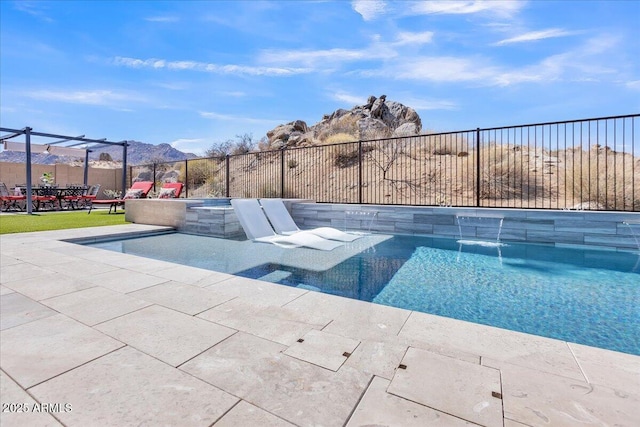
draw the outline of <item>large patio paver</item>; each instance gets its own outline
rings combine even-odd
[[[375,376],[346,426],[351,427],[374,426],[396,426],[409,427],[442,426],[454,427],[459,426],[478,426],[475,424],[429,407],[391,394],[386,391],[391,381]]]
[[[34,300],[38,301],[94,287],[95,285],[81,278],[59,273],[48,271],[47,275],[28,278],[7,283],[6,286]]]
[[[219,294],[211,290],[174,281],[171,281],[129,293],[130,296],[146,300],[183,313],[191,315],[195,315],[230,300],[233,297]]]
[[[343,366],[337,373],[296,359],[283,354],[285,346],[244,333],[240,332],[182,365],[181,369],[292,423],[302,426],[335,426],[344,424],[363,393],[371,377],[352,368]]]
[[[29,263],[20,262],[5,266],[3,265],[0,271],[0,283],[13,289],[11,285],[26,279],[41,277],[48,277],[52,275],[52,271]]]
[[[638,388],[636,385],[635,394],[627,394],[607,387],[591,384],[514,365],[503,364],[500,369],[502,374],[504,417],[532,426],[596,425],[629,426],[637,426],[640,419],[640,400],[637,393]]]
[[[2,404],[2,410],[0,413],[0,425],[3,427],[57,427],[62,425],[49,413],[40,411],[39,401],[37,402],[17,384],[2,371],[0,371],[0,400]],[[14,405],[10,406],[5,407],[5,405]]]
[[[314,292],[308,292],[285,306],[289,310],[305,314],[309,319],[309,323],[319,322],[328,317],[332,320],[322,331],[355,339],[385,340],[391,336],[393,340],[406,321],[410,313],[409,311],[381,305]],[[316,310],[320,305],[324,310]]]
[[[93,274],[86,277],[86,280],[94,285],[97,285],[108,288],[121,293],[126,293],[135,291],[169,281],[160,277],[151,275],[122,268],[117,269],[101,273]]]
[[[397,368],[405,354],[409,346],[400,339],[394,341],[388,340],[383,342],[367,340],[363,340],[360,344],[345,362],[345,366],[350,366],[363,372],[372,374],[386,379],[391,380]]]
[[[637,393],[640,389],[640,357],[632,355],[573,343],[568,343],[574,354],[589,383],[598,384],[628,393]],[[635,339],[640,339],[640,336],[636,336]]]
[[[11,328],[0,332],[0,338],[2,342],[0,349],[0,358],[2,362],[2,369],[25,389],[51,378],[119,348],[124,344],[61,314],[58,314]]]
[[[234,334],[235,330],[162,307],[158,306],[150,306],[140,310],[97,325],[95,328],[141,351],[159,359],[173,366],[177,366],[199,354],[228,337]]]
[[[492,368],[467,362],[419,349],[409,348],[401,363],[405,366],[397,370],[387,391],[401,397],[480,425],[493,427],[503,425],[500,371]]]
[[[290,345],[300,338],[316,326],[291,319],[274,317],[269,309],[240,298],[235,298],[200,314],[197,317],[263,338],[285,345]],[[272,308],[280,310],[279,306]]]
[[[210,426],[238,402],[237,398],[130,347],[125,347],[32,388],[30,392],[39,400],[45,402],[72,402],[72,411],[56,414],[64,424],[78,426],[197,426]]]
[[[299,340],[291,345],[283,354],[320,366],[333,371],[337,371],[354,351],[360,343],[359,341],[321,331],[314,330],[310,330]]]
[[[244,401],[240,401],[237,405],[232,408],[222,419],[215,423],[215,427],[236,427],[249,426],[272,427],[294,427],[294,425],[280,418]]]
[[[234,276],[233,278],[214,283],[206,288],[224,295],[243,298],[252,301],[255,305],[270,306],[282,306],[309,292],[308,291],[247,278]]]
[[[100,323],[143,308],[152,304],[152,303],[102,287],[98,286],[40,301],[45,305],[54,309],[59,312],[90,326]]]
[[[399,334],[410,342],[416,340],[435,346],[452,349],[517,365],[534,368],[539,370],[580,380],[584,380],[584,376],[566,342],[557,340],[449,318],[417,312],[412,312]]]
[[[19,293],[14,292],[0,295],[0,330],[8,329],[29,322],[57,314],[55,311]]]

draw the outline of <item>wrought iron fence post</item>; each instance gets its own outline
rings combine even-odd
[[[476,207],[480,207],[480,189],[481,181],[480,170],[481,172],[480,163],[480,128],[477,128],[476,133],[476,154],[477,152],[476,159]]]
[[[153,166],[153,188],[154,194],[156,191],[156,167],[157,165],[154,161]]]
[[[189,185],[188,176],[188,159],[185,159],[185,180],[184,178],[185,184],[185,198],[188,198]]]
[[[363,195],[363,186],[362,188],[363,181],[362,158],[362,141],[358,139],[358,163],[359,167],[358,174],[359,172],[358,181],[358,203],[362,205]]]
[[[285,184],[285,154],[286,146],[283,146],[280,151],[281,155],[280,154],[281,162],[280,161],[281,165],[280,196],[282,198],[284,198]]]
[[[228,153],[225,157],[226,164],[225,167],[225,175],[226,193],[226,197],[230,197],[230,156]]]

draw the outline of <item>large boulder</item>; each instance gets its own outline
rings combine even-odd
[[[346,133],[360,139],[372,139],[393,136],[408,136],[420,134],[422,127],[421,119],[415,110],[398,102],[387,100],[386,95],[382,95],[378,98],[369,95],[366,104],[354,107],[350,110],[339,109],[330,114],[325,114],[321,121],[310,127],[303,121],[299,120],[276,127],[267,133],[268,145],[271,149],[294,146],[302,146],[324,141],[329,136],[340,133]]]

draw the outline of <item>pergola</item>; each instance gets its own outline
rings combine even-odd
[[[117,145],[123,147],[122,186],[124,190],[127,186],[126,178],[127,162],[127,141],[116,142],[105,139],[93,139],[82,136],[69,136],[38,132],[34,132],[29,126],[22,129],[13,129],[0,127],[0,132],[6,132],[6,134],[0,136],[0,142],[4,143],[4,149],[10,151],[15,151],[26,152],[26,196],[28,201],[32,199],[32,181],[31,176],[32,162],[32,153],[46,153],[80,157],[84,156],[84,185],[88,185],[88,166],[89,154],[92,148],[101,145]],[[45,144],[35,144],[31,142],[32,137],[45,138]],[[27,202],[27,210],[28,214],[32,214],[32,204]],[[11,141],[12,139],[24,136],[24,142],[15,141]],[[74,143],[63,146],[57,146],[62,143],[73,142]],[[83,144],[85,148],[73,148]],[[54,141],[49,142],[52,138]]]

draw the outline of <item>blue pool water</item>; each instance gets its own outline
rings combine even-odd
[[[212,253],[212,238],[179,234],[167,235],[91,244],[98,247],[190,265],[317,291],[534,334],[633,354],[640,355],[640,255],[636,253],[574,249],[528,244],[509,244],[501,247],[460,244],[455,240],[407,236],[394,236],[325,270],[294,267],[287,261],[296,251],[282,249],[285,256],[278,261],[250,262],[245,269],[232,259],[252,257],[251,251],[264,251],[264,244],[245,242],[233,242],[248,245]],[[213,239],[219,244],[228,246],[233,243]],[[316,257],[329,256],[318,253]]]

